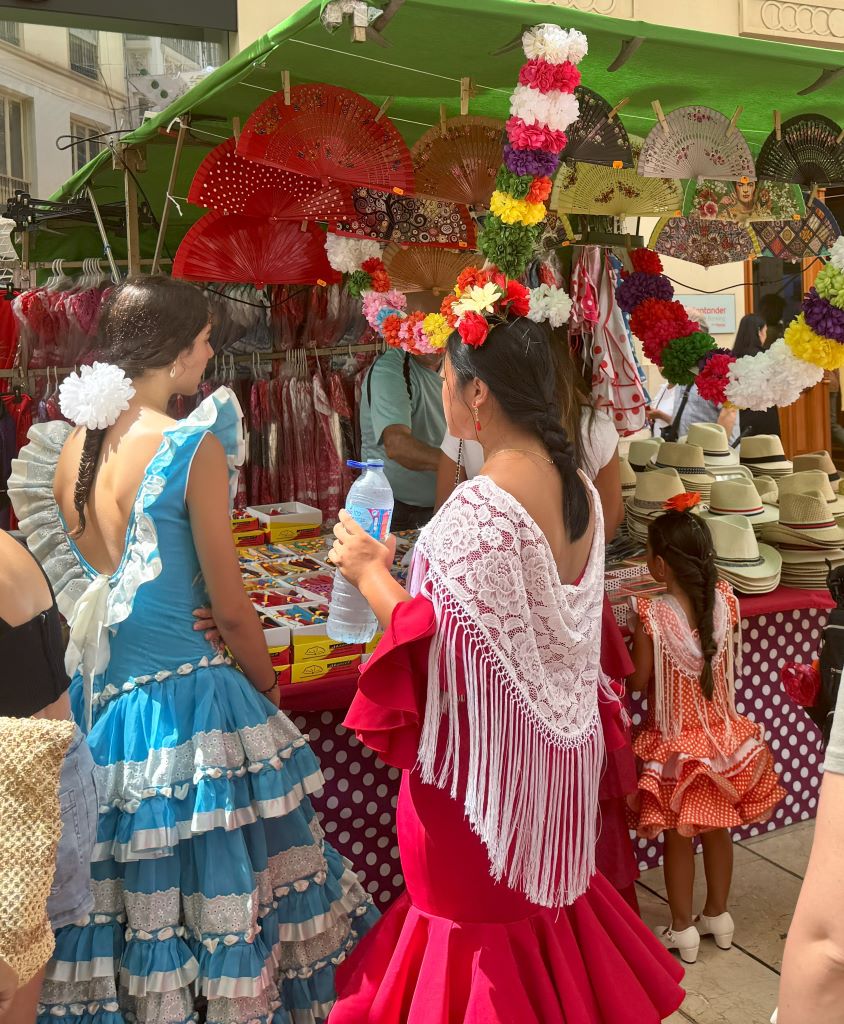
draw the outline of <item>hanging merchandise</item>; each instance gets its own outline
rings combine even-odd
[[[364,97],[348,89],[322,83],[293,86],[288,103],[282,90],[262,103],[251,115],[241,134],[237,151],[242,157],[326,182],[339,182],[378,189],[412,192],[414,188],[413,167],[408,147],[388,117],[380,115],[379,108]]]
[[[749,222],[800,220],[806,213],[805,199],[799,186],[774,180],[722,181],[710,179],[699,182],[691,181],[687,183],[683,208],[684,217],[733,221],[744,226]]]
[[[836,370],[844,367],[844,239],[840,238],[832,246],[829,262],[818,275],[813,286],[805,295],[801,312],[786,329],[784,340],[795,356],[827,371]]]
[[[574,92],[579,108],[579,116],[567,132],[567,144],[561,155],[563,161],[602,165],[617,169],[633,167],[635,163],[631,143],[626,130],[607,100],[594,91],[579,85]]]
[[[765,141],[756,162],[757,177],[795,183],[809,189],[814,186],[841,183],[844,179],[844,149],[841,126],[825,116],[817,114],[804,114],[785,121],[779,130],[773,131]]]
[[[740,262],[758,255],[758,242],[749,229],[738,224],[723,220],[706,220],[678,217],[667,217],[659,221],[651,234],[649,246],[659,254],[687,261],[705,268],[735,262]]]
[[[798,220],[788,220],[753,225],[752,229],[757,239],[762,255],[789,261],[814,258],[828,254],[833,244],[841,235],[839,225],[829,208],[818,200],[812,200],[804,217]]]
[[[749,181],[756,178],[757,174],[749,148],[742,134],[735,127],[735,123],[716,110],[703,106],[687,106],[678,108],[659,118],[658,122],[646,137],[638,163],[638,173],[644,177],[692,179],[708,178],[733,181]]]
[[[503,122],[490,118],[460,116],[447,119],[440,125],[427,131],[415,144],[411,151],[415,175],[415,190],[419,195],[434,197],[470,207],[485,209],[493,190],[496,172],[501,160],[501,141],[505,126]]]
[[[484,260],[476,253],[453,252],[445,249],[420,246],[403,246],[392,244],[384,251],[384,264],[395,289],[405,294],[420,292],[431,292],[435,296],[441,296],[450,292],[458,275],[469,266],[480,266]]]
[[[227,215],[219,211],[212,211],[202,217],[186,233],[175,255],[172,271],[174,278],[205,282],[213,281],[252,284],[259,288],[269,284],[322,284],[338,282],[341,277],[328,264],[324,250],[325,234],[319,227],[287,221],[262,220],[238,214]]]
[[[441,246],[452,248],[476,248],[475,224],[468,207],[443,200],[416,196],[402,196],[366,188],[354,188],[349,201],[353,211],[349,217],[331,224],[330,229],[334,234],[373,239],[383,243],[394,241],[406,244]]]
[[[349,189],[247,159],[238,153],[236,139],[230,138],[216,147],[203,159],[194,176],[187,198],[193,204],[226,213],[271,219],[335,221],[353,217],[353,210]]]

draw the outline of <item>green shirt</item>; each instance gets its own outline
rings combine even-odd
[[[409,398],[404,371],[405,353],[397,349],[390,349],[375,361],[364,383],[360,411],[362,459],[383,459],[387,476],[397,500],[416,507],[432,508],[435,501],[436,474],[432,472],[412,471],[387,458],[383,445],[383,432],[391,425],[407,426],[417,440],[439,450],[445,433],[445,420],[442,403],[442,381],[438,373],[408,356],[408,364],[411,396]]]

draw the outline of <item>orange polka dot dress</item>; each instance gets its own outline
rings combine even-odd
[[[710,830],[735,827],[766,820],[784,796],[762,726],[736,713],[734,698],[735,660],[739,619],[737,602],[728,584],[718,582],[713,620],[717,651],[713,660],[714,688],[712,699],[706,700],[699,683],[703,662],[698,633],[692,630],[679,603],[671,595],[639,600],[639,613],[643,628],[654,644],[654,677],[648,690],[648,718],[632,745],[641,765],[633,824],[641,837],[652,838],[668,828],[690,837]]]

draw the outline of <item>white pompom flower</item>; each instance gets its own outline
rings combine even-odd
[[[341,273],[350,274],[360,270],[364,262],[371,258],[381,258],[381,246],[377,241],[345,237],[328,232],[326,238],[326,252],[329,263],[333,269]]]
[[[794,403],[806,389],[814,386],[824,377],[822,369],[795,356],[784,340],[780,339],[767,350],[759,354],[741,357],[730,367],[728,383],[725,390],[727,399],[739,409],[762,411],[772,406],[786,407]]]
[[[572,63],[577,64],[588,54],[588,41],[586,36],[575,28],[569,31],[569,51],[568,58]]]
[[[830,257],[829,261],[838,271],[844,271],[844,236],[839,236],[833,244],[830,250]]]
[[[542,24],[524,31],[522,39],[524,52],[528,59],[543,59],[549,63],[556,64],[561,64],[569,59],[570,45],[570,36],[568,32],[559,26],[551,24]]]
[[[527,315],[530,320],[539,323],[547,321],[553,328],[558,328],[567,323],[570,317],[572,306],[572,301],[566,290],[546,284],[542,284],[535,288],[530,290],[530,307]]]
[[[91,366],[83,366],[79,373],[71,373],[60,386],[60,407],[63,415],[74,424],[89,429],[104,429],[114,424],[122,412],[129,408],[129,402],[136,392],[131,381],[120,368],[112,364],[96,362]]]
[[[553,130],[564,131],[579,117],[579,103],[574,95],[557,90],[542,93],[528,86],[518,85],[512,94],[510,107],[512,115],[521,118],[527,124],[537,123]]]

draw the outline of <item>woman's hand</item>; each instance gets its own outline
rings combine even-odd
[[[222,638],[210,607],[204,607],[194,610],[193,615],[196,620],[193,627],[194,631],[203,632],[206,640],[214,645],[217,650],[222,650],[223,646]]]
[[[646,415],[649,420],[654,421],[658,421],[670,425],[673,421],[673,416],[666,412],[652,408],[648,408]]]
[[[396,541],[392,534],[384,545],[368,535],[345,510],[341,510],[339,517],[340,521],[334,528],[335,541],[328,558],[338,568],[344,577],[360,590],[364,579],[374,572],[389,575],[396,549]]]

